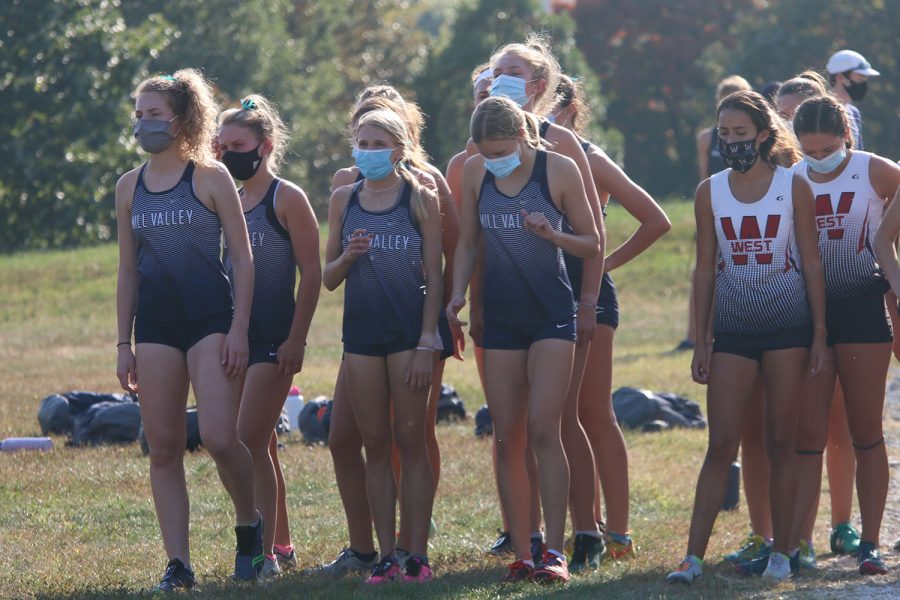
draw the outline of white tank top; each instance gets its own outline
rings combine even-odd
[[[719,249],[718,266],[716,272],[716,292],[714,332],[753,336],[806,326],[810,323],[810,312],[795,239],[792,197],[792,171],[776,166],[769,189],[761,199],[752,203],[743,203],[733,196],[729,182],[730,168],[711,176],[711,202]]]
[[[842,299],[857,296],[874,289],[886,290],[886,285],[875,258],[873,244],[885,207],[885,202],[873,189],[869,175],[870,152],[853,151],[845,168],[837,178],[826,183],[815,183],[809,176],[808,166],[804,160],[795,166],[795,171],[809,181],[815,200],[816,218],[819,235],[819,249],[824,268],[826,295],[829,299]]]

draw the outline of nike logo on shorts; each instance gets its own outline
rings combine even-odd
[[[556,328],[564,328],[568,326],[569,324],[567,321],[566,323],[560,324],[556,324]]]
[[[269,354],[270,357],[277,357],[278,354],[277,351],[273,352],[270,351]]]

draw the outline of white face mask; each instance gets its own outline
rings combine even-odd
[[[490,96],[504,96],[515,102],[521,107],[528,103],[531,97],[526,94],[526,86],[527,82],[522,78],[508,75],[499,75],[493,79],[490,91]]]
[[[828,156],[822,159],[816,159],[808,155],[804,155],[804,160],[813,171],[822,174],[827,174],[832,172],[837,169],[846,157],[846,147],[842,144],[840,148]]]

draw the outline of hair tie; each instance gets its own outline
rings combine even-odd
[[[576,82],[578,82],[580,78],[576,75],[571,75],[570,78],[573,83]]]
[[[172,75],[166,74],[168,75],[162,75],[161,78],[168,81],[177,82],[177,79]]]
[[[258,108],[257,105],[253,99],[247,98],[249,99],[241,99],[241,105],[243,110],[248,111],[254,110]]]

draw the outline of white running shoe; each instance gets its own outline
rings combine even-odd
[[[788,556],[784,554],[776,552],[772,552],[769,557],[768,564],[762,575],[763,579],[775,581],[783,581],[789,579],[791,575],[790,560]]]
[[[337,578],[345,576],[350,573],[357,574],[367,574],[379,563],[377,553],[372,560],[368,561],[362,560],[356,556],[350,548],[345,548],[332,562],[318,568],[316,572],[321,575],[325,575]]]
[[[677,583],[690,584],[695,580],[700,578],[702,574],[702,560],[693,555],[688,555],[679,565],[676,570],[668,574],[666,580],[670,583]]]
[[[276,558],[275,560],[265,556],[261,570],[258,576],[259,580],[268,580],[278,578],[281,574],[281,569]]]

